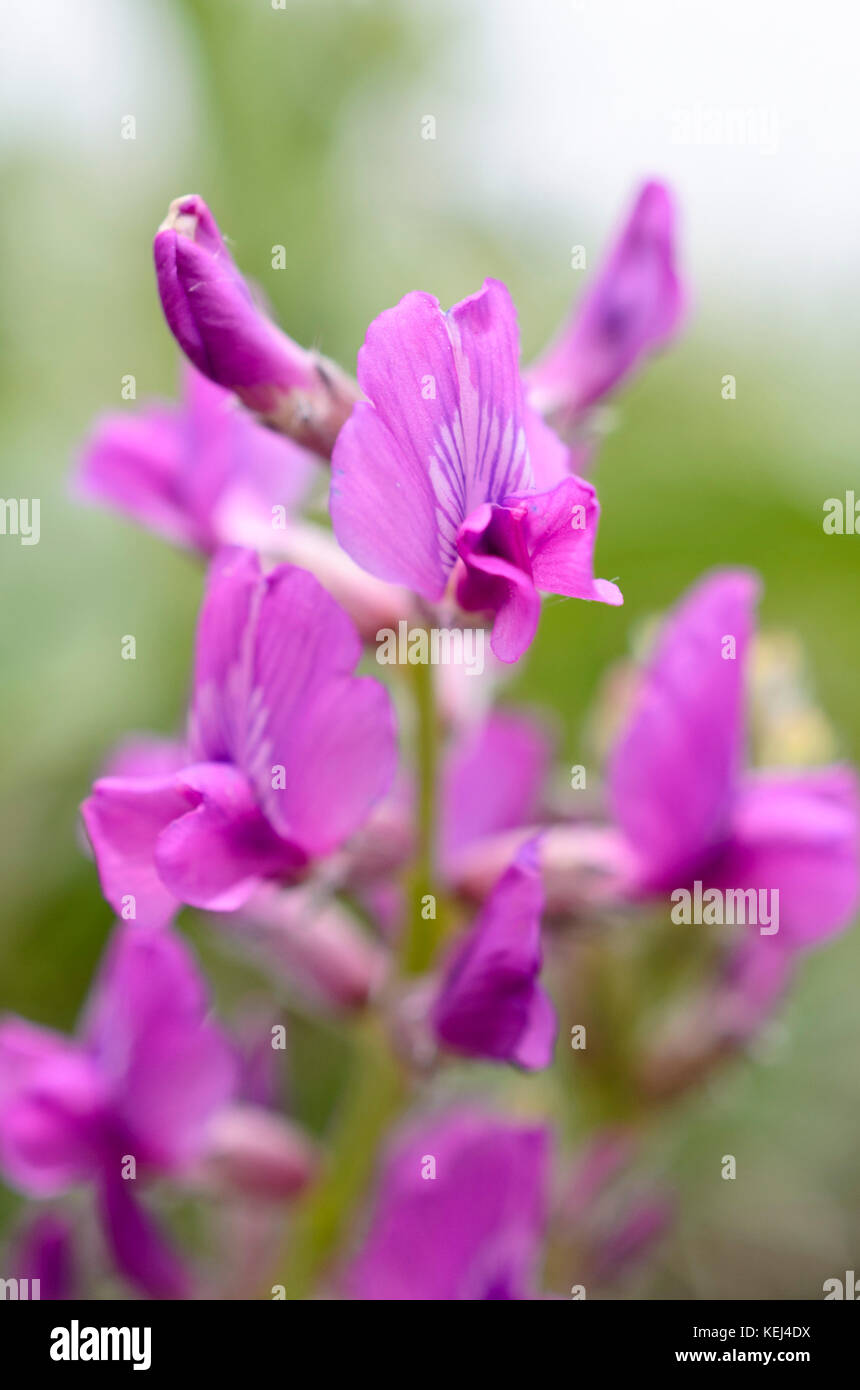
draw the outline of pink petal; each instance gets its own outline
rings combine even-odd
[[[527,373],[531,403],[546,413],[557,414],[567,422],[574,422],[586,409],[614,388],[646,355],[659,347],[676,331],[683,311],[683,296],[675,265],[675,211],[670,193],[663,184],[652,182],[644,184],[615,246],[597,278],[558,337]]]
[[[414,292],[372,322],[359,357],[359,382],[370,403],[358,405],[338,438],[333,457],[331,511],[335,532],[341,545],[359,564],[381,579],[406,585],[433,601],[440,598],[455,562],[457,532],[475,508],[533,483],[525,433],[525,409],[519,376],[517,319],[508,292],[499,282],[488,279],[481,290],[444,314],[434,297]]]
[[[639,874],[641,887],[661,889],[683,885],[704,858],[722,847],[728,835],[743,750],[743,679],[746,648],[752,631],[758,584],[746,571],[716,571],[695,585],[668,619],[635,699],[632,717],[612,753],[609,765],[609,794],[614,817],[640,861]],[[722,658],[725,637],[735,639],[735,659]]]
[[[779,939],[784,945],[805,947],[817,944],[847,926],[856,913],[860,894],[860,801],[856,776],[850,768],[835,767],[801,772],[771,773],[746,780],[741,789],[731,822],[732,842],[713,876],[716,887],[776,890],[779,894]]]

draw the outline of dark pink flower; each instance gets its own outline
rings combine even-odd
[[[360,1300],[435,1301],[528,1299],[534,1297],[547,1215],[551,1138],[544,1126],[511,1121],[472,1109],[459,1109],[437,1117],[420,1119],[394,1138],[384,1157],[369,1231],[345,1278],[347,1296]]]
[[[855,773],[847,767],[750,773],[745,771],[744,677],[758,591],[757,579],[745,571],[717,571],[695,585],[667,621],[655,655],[644,672],[629,722],[611,755],[608,787],[614,818],[628,842],[633,861],[630,884],[637,894],[663,894],[701,882],[705,889],[778,891],[779,933],[792,945],[811,945],[846,926],[856,910],[860,888],[858,865],[859,792]]]
[[[106,898],[117,911],[154,925],[169,921],[182,904],[224,912],[239,909],[265,879],[294,880],[312,859],[329,853],[356,831],[393,779],[397,754],[393,715],[388,693],[377,681],[352,675],[362,652],[359,638],[349,619],[309,573],[284,565],[264,575],[254,554],[228,549],[215,558],[199,622],[187,751],[181,769],[163,770],[163,751],[156,770],[98,779],[82,810]]]
[[[135,1194],[138,1183],[148,1177],[188,1173],[206,1151],[212,1117],[230,1099],[236,1084],[236,1062],[228,1039],[209,1020],[205,990],[186,946],[169,932],[128,925],[117,929],[84,1017],[80,1037],[72,1040],[12,1016],[0,1024],[0,1168],[8,1182],[33,1197],[53,1196],[85,1181],[96,1185],[107,1240],[122,1273],[154,1296],[177,1297],[189,1292],[187,1275]],[[134,1159],[135,1175],[122,1175],[129,1159]]]
[[[537,632],[541,590],[613,604],[623,601],[615,584],[593,578],[592,561],[599,511],[593,487],[568,472],[568,451],[526,403],[520,378],[517,318],[507,290],[499,281],[487,280],[481,290],[444,313],[434,297],[415,291],[373,320],[359,355],[359,382],[369,400],[358,403],[339,436],[333,456],[331,511],[336,537],[353,559],[378,578],[407,587],[433,603],[442,599],[451,583],[463,610],[493,615],[492,648],[501,661],[516,661]]]
[[[288,515],[306,496],[320,465],[310,453],[258,423],[240,407],[234,396],[189,367],[184,371],[182,405],[152,404],[136,415],[116,414],[102,418],[85,446],[76,483],[79,494],[115,508],[176,543],[208,553],[224,544],[241,543],[251,530],[277,541],[273,513],[278,506]]]

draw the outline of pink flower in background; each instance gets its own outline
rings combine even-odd
[[[359,355],[359,383],[369,400],[357,404],[338,438],[333,455],[331,511],[336,538],[354,560],[378,578],[410,588],[430,602],[439,602],[452,582],[458,603],[466,612],[489,613],[494,619],[492,649],[502,661],[516,661],[537,632],[541,590],[613,604],[623,601],[615,584],[593,578],[592,560],[599,510],[593,487],[569,473],[568,452],[525,402],[519,372],[519,347],[515,312],[506,287],[489,279],[481,290],[444,313],[434,297],[415,291],[373,320]]]
[[[548,777],[553,754],[552,741],[543,723],[523,712],[507,709],[494,711],[481,721],[458,732],[448,745],[441,771],[440,790],[439,862],[447,875],[456,881],[460,864],[474,853],[476,846],[503,833],[522,829],[524,839],[539,817],[541,794]]]
[[[189,1291],[187,1274],[135,1196],[140,1178],[187,1173],[206,1151],[208,1127],[217,1111],[231,1098],[237,1077],[233,1052],[225,1036],[208,1020],[206,992],[187,947],[173,934],[132,925],[117,928],[84,1016],[80,1038],[75,1041],[11,1016],[0,1024],[0,1168],[8,1182],[33,1197],[53,1196],[83,1182],[95,1183],[108,1242],[121,1273],[153,1296],[180,1297]],[[135,1160],[136,1180],[121,1176],[128,1157]]]
[[[369,1231],[345,1278],[346,1295],[357,1300],[501,1300],[534,1298],[547,1216],[551,1143],[546,1127],[504,1119],[473,1109],[458,1109],[436,1117],[424,1117],[393,1138],[383,1158]]]
[[[475,921],[449,957],[432,1011],[433,1028],[441,1042],[454,1050],[472,1056],[511,1062],[528,1070],[544,1068],[550,1064],[558,1024],[552,1002],[538,980],[542,964],[540,925],[544,901],[535,843],[531,841],[523,847],[480,910]]]
[[[223,544],[240,542],[251,527],[275,540],[272,509],[282,506],[288,515],[304,501],[320,468],[312,454],[257,423],[228,392],[187,366],[183,374],[182,405],[153,404],[134,415],[116,413],[101,419],[84,448],[76,483],[79,494],[114,508],[174,542],[209,554]]]
[[[256,549],[263,555],[310,570],[353,618],[365,638],[372,640],[381,627],[394,625],[412,612],[412,596],[365,573],[338,547],[329,530],[301,517],[301,509],[311,501],[315,481],[323,476],[319,458],[256,421],[232,395],[187,365],[183,373],[183,400],[180,405],[152,404],[137,414],[112,414],[99,421],[84,448],[74,488],[81,498],[111,507],[173,542],[208,555],[226,544]]]
[[[394,718],[389,695],[377,681],[352,675],[361,653],[360,639],[348,618],[310,574],[286,565],[262,575],[256,555],[227,549],[214,561],[198,626],[194,682],[187,748],[174,754],[172,766],[159,746],[150,776],[138,759],[129,775],[99,778],[82,810],[106,898],[120,914],[132,899],[137,920],[156,925],[169,921],[182,904],[224,912],[240,908],[265,879],[296,880],[312,859],[329,853],[356,831],[393,779],[396,761]]]
[[[706,576],[682,600],[667,621],[656,652],[643,675],[630,720],[612,754],[609,767],[609,795],[615,821],[627,839],[634,860],[630,886],[635,894],[665,894],[701,880],[705,888],[779,891],[779,933],[793,945],[811,945],[844,927],[856,911],[860,881],[858,870],[858,792],[856,776],[848,767],[745,773],[744,671],[758,592],[758,581],[748,572],[729,569]]]
[[[591,407],[604,397],[649,354],[664,346],[680,325],[685,301],[676,267],[675,234],[676,213],[670,191],[660,182],[649,182],[642,187],[616,244],[585,296],[554,342],[525,373],[530,402],[562,428],[574,427]]]

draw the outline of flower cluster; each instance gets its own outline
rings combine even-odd
[[[617,584],[593,574],[599,507],[593,474],[601,403],[678,331],[684,311],[669,190],[646,183],[579,308],[535,364],[521,369],[516,312],[506,287],[494,279],[446,312],[431,295],[414,291],[373,320],[358,355],[357,378],[281,333],[255,299],[201,197],[176,199],[155,238],[155,269],[164,316],[185,357],[181,403],[101,419],[84,448],[75,488],[203,557],[209,569],[196,634],[187,723],[174,740],[136,734],[112,752],[81,808],[99,884],[118,921],[74,1039],[13,1017],[0,1022],[0,1173],[19,1192],[49,1204],[20,1232],[19,1273],[41,1279],[43,1298],[90,1294],[115,1277],[148,1297],[340,1297],[350,1299],[525,1299],[579,1295],[621,1279],[671,1222],[675,1198],[648,1168],[639,1124],[754,1039],[779,1003],[802,956],[848,925],[858,904],[858,783],[849,767],[750,769],[758,578],[740,568],[706,574],[679,601],[648,650],[601,698],[606,757],[565,801],[552,791],[553,742],[549,724],[498,699],[538,632],[542,593],[620,606]],[[293,1012],[332,1018],[351,1061],[332,1116],[311,1135],[283,1103],[277,1065]],[[215,1022],[201,970],[180,927],[195,919],[227,955],[258,975],[265,1001],[228,1025]],[[606,981],[633,959],[652,980],[666,935],[689,968],[649,997],[646,1027],[633,999],[616,1017]],[[492,654],[480,671],[428,663],[427,651],[453,652],[465,628],[488,639]],[[371,663],[382,629],[447,636],[446,646],[407,642],[404,664]],[[188,1209],[206,1214],[203,1237],[179,1238]],[[544,1075],[506,1088],[505,1071]],[[327,485],[331,527],[317,515]],[[579,1122],[557,1125],[561,1100]]]

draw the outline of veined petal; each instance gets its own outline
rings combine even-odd
[[[246,773],[265,816],[279,836],[312,854],[328,852],[359,827],[372,805],[391,785],[396,764],[396,744],[391,699],[378,681],[352,675],[362,650],[355,626],[311,574],[284,564],[262,577],[256,557],[228,551],[216,560],[199,626],[191,742],[209,757],[228,758]]]
[[[507,290],[499,281],[487,280],[481,290],[444,314],[434,297],[414,291],[373,321],[359,355],[359,382],[370,403],[357,406],[337,442],[333,457],[331,513],[337,539],[353,558],[377,577],[413,588],[432,601],[440,598],[456,558],[457,534],[465,519],[483,503],[500,500],[506,493],[533,485],[526,438],[524,400],[519,374],[517,318]]]

